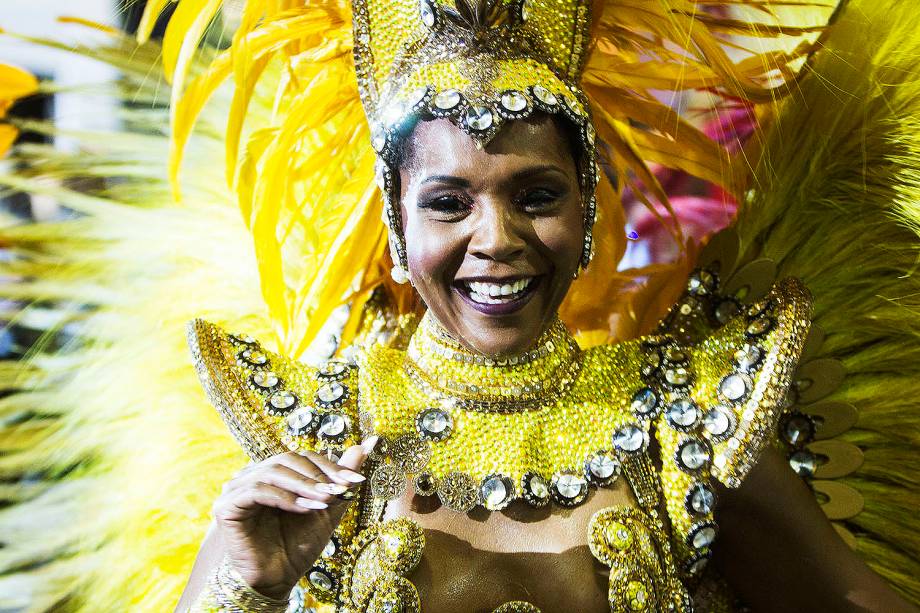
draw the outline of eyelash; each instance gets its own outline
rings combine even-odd
[[[472,203],[461,195],[450,195],[442,195],[419,202],[419,208],[430,210],[439,213],[458,215],[472,208]],[[514,203],[525,210],[540,211],[547,209],[559,199],[561,195],[552,190],[542,188],[529,191],[515,199]]]

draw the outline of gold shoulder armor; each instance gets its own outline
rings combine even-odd
[[[337,454],[358,439],[355,366],[342,361],[328,361],[318,369],[264,349],[256,339],[244,334],[229,334],[219,327],[204,320],[196,319],[188,324],[188,340],[198,374],[209,400],[217,409],[230,431],[252,460],[257,461],[288,451],[319,451]]]

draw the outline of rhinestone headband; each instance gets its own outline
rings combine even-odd
[[[589,8],[585,0],[455,0],[455,4],[433,0],[356,0],[353,5],[354,49],[359,91],[371,126],[371,143],[377,154],[376,180],[384,196],[384,220],[389,229],[391,256],[405,271],[407,262],[396,183],[398,141],[416,121],[433,118],[446,118],[484,147],[508,121],[528,118],[536,112],[563,116],[577,128],[581,153],[579,181],[583,197],[585,239],[580,264],[586,268],[592,255],[592,230],[596,214],[595,190],[597,182],[595,135],[586,98],[578,85],[588,42]]]

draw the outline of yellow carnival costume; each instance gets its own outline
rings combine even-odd
[[[4,228],[0,240],[18,256],[3,266],[18,281],[2,288],[8,298],[77,305],[61,323],[76,323],[76,339],[2,367],[11,392],[0,404],[0,474],[3,480],[0,605],[35,610],[167,610],[177,601],[220,485],[245,462],[291,449],[338,450],[374,432],[387,442],[372,459],[369,482],[301,588],[342,610],[420,610],[411,574],[424,553],[425,533],[408,517],[381,521],[384,507],[408,488],[459,512],[517,504],[578,506],[595,490],[626,479],[638,506],[604,508],[592,517],[585,540],[600,567],[610,569],[609,602],[613,610],[731,610],[731,596],[705,564],[716,536],[714,480],[735,488],[765,446],[777,437],[843,536],[908,599],[918,603],[918,419],[914,405],[920,379],[920,283],[914,273],[920,224],[920,90],[912,76],[920,67],[920,36],[911,9],[894,0],[855,0],[838,6],[772,7],[770,2],[727,2],[729,17],[684,0],[514,0],[507,2],[246,2],[229,48],[195,50],[222,2],[180,0],[169,22],[161,48],[146,40],[166,0],[149,3],[136,44],[115,31],[108,47],[76,50],[120,67],[126,108],[123,134],[78,134],[87,150],[80,158],[33,145],[13,151],[21,170],[0,176],[10,190],[52,195],[81,215],[59,223]],[[409,287],[397,283],[406,258],[399,227],[392,191],[396,140],[419,117],[448,117],[479,142],[535,110],[563,116],[579,133],[586,236],[582,272],[555,322],[529,353],[498,363],[465,351],[423,315]],[[684,251],[676,264],[615,272],[624,250],[618,194],[627,186],[653,203],[668,199],[647,163],[659,163],[720,185],[742,202],[736,224],[699,249],[668,222]],[[755,104],[763,127],[740,155],[730,155],[651,93],[656,90],[704,90],[715,100]],[[262,602],[222,568],[196,606],[203,609],[285,608],[289,603]],[[198,371],[217,413],[200,397],[179,330],[194,317],[188,333]],[[162,108],[151,73],[160,58],[172,89],[171,106]],[[78,193],[47,178],[68,181],[89,177],[115,179]],[[764,36],[792,39],[758,52],[747,49]],[[498,611],[534,611],[534,604],[498,601]],[[289,607],[299,609],[309,599],[298,588]],[[308,367],[304,357],[336,357]],[[218,413],[246,453],[225,434]],[[20,122],[19,129],[53,128]]]

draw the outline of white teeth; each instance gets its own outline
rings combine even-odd
[[[530,285],[533,279],[533,277],[518,280],[511,283],[502,284],[472,281],[465,283],[470,291],[471,298],[477,302],[488,304],[497,304],[513,299]]]

